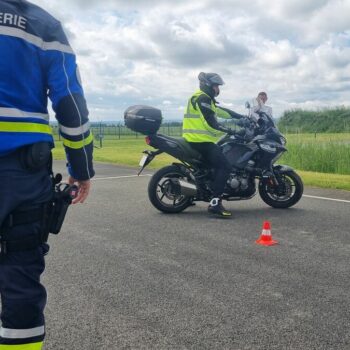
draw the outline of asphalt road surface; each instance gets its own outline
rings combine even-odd
[[[62,232],[58,236],[50,235],[51,250],[46,260],[47,266],[43,279],[48,291],[48,302],[46,310],[47,336],[45,350],[180,349],[304,349],[350,349],[350,192],[312,189],[305,189],[306,196],[293,208],[285,210],[271,209],[257,195],[253,200],[227,203],[227,208],[233,211],[233,219],[225,220],[208,216],[205,203],[200,203],[177,215],[165,215],[153,208],[147,198],[147,187],[150,172],[146,171],[143,177],[135,177],[136,169],[97,163],[93,187],[87,204],[71,206]],[[263,220],[271,220],[273,238],[279,242],[277,246],[266,247],[255,244],[255,240],[260,236]],[[64,162],[55,162],[55,170],[64,169]]]

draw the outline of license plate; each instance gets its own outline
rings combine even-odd
[[[148,155],[143,155],[139,163],[139,166],[142,167],[144,166],[148,158]]]

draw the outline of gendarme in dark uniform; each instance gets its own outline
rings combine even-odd
[[[89,127],[88,113],[74,53],[58,21],[42,9],[24,0],[0,0],[0,202],[0,280],[1,308],[0,349],[12,350],[42,350],[45,328],[43,311],[46,303],[46,292],[40,281],[40,276],[44,270],[44,256],[49,249],[42,234],[42,220],[40,209],[52,198],[52,186],[48,161],[32,163],[28,161],[35,147],[45,145],[49,150],[54,146],[47,108],[49,96],[58,121],[68,161],[68,169],[71,181],[77,183],[80,188],[89,187],[89,180],[94,174],[92,163],[92,155],[93,145]]]

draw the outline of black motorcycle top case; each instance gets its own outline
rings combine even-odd
[[[159,130],[162,120],[162,114],[159,109],[148,106],[140,105],[135,105],[137,106],[132,106],[127,109],[124,114],[125,125],[133,131],[141,133],[145,135],[149,135],[154,134]]]

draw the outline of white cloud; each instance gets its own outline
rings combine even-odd
[[[311,24],[317,29],[321,31],[321,33],[326,34],[330,32],[341,32],[349,29],[350,15],[350,0],[330,0],[325,7],[323,7],[315,17],[311,19]]]
[[[267,6],[267,12],[277,17],[285,17],[288,19],[297,17],[298,18],[303,18],[308,17],[316,12],[322,10],[328,3],[335,2],[332,0],[292,0],[294,1],[286,0],[278,0],[280,1],[275,1],[269,4],[271,6]],[[265,1],[261,0],[260,3],[265,4],[267,3]]]
[[[264,0],[215,0],[175,1],[159,0],[77,0],[73,2],[66,0],[32,0],[42,6],[62,21],[77,56],[90,110],[90,119],[120,119],[127,105],[147,103],[161,108],[169,118],[181,118],[183,109],[189,96],[198,87],[197,76],[199,71],[215,71],[222,75],[226,83],[221,92],[220,101],[243,114],[245,101],[261,90],[267,91],[274,111],[278,114],[291,107],[324,106],[348,103],[350,48],[350,0],[272,0],[268,3]]]
[[[291,66],[296,64],[298,60],[298,56],[295,49],[293,48],[288,40],[284,40],[276,43],[274,42],[269,42],[265,43],[264,51],[261,54],[261,58],[263,62],[272,67],[281,68]]]
[[[350,47],[343,47],[333,46],[331,42],[326,42],[315,50],[315,54],[328,66],[328,69],[345,69],[350,63]]]

